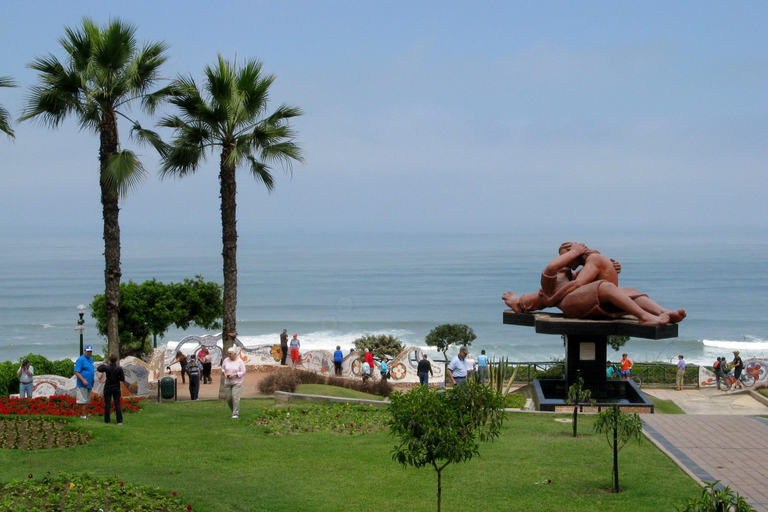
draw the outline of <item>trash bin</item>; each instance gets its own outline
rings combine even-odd
[[[172,377],[163,377],[158,384],[158,403],[163,399],[169,399],[173,398],[176,402],[176,380]]]

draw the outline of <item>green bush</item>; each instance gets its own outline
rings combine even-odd
[[[632,375],[639,376],[644,385],[649,384],[676,385],[676,365],[665,363],[635,363],[632,369]],[[699,366],[689,364],[686,368],[684,383],[689,384],[695,384],[698,380]]]
[[[6,397],[19,392],[19,379],[16,373],[23,359],[28,359],[34,370],[35,375],[57,375],[66,378],[70,378],[73,376],[74,362],[68,359],[56,361],[50,361],[42,356],[34,354],[30,354],[25,357],[19,359],[18,362],[6,362],[0,363],[0,396]]]
[[[389,397],[393,390],[388,381],[370,379],[366,381],[330,376],[326,376],[312,372],[300,370],[293,371],[280,371],[265,378],[259,385],[260,392],[267,394],[273,394],[276,390],[294,393],[299,384],[317,384],[341,387],[379,396]]]

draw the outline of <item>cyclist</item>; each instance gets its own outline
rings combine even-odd
[[[739,355],[741,353],[737,350],[733,351],[734,357],[733,361],[731,363],[733,366],[733,372],[735,380],[734,387],[735,385],[735,389],[741,389],[742,387],[740,377],[741,379],[741,373],[743,369],[743,364],[742,360]]]

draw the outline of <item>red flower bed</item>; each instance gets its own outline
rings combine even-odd
[[[71,396],[53,396],[51,397],[39,397],[30,399],[10,398],[0,398],[0,415],[43,415],[66,416],[78,416],[78,410],[75,398]],[[96,416],[104,415],[104,396],[98,395],[93,397],[87,409],[88,414]],[[121,398],[121,407],[123,412],[137,412],[141,407],[137,398]],[[111,409],[114,411],[114,404]]]

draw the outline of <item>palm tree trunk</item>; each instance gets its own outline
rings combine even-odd
[[[120,260],[121,249],[120,245],[119,210],[117,190],[105,179],[108,160],[118,150],[117,124],[114,112],[105,111],[100,124],[100,147],[101,197],[103,212],[103,232],[105,252],[105,300],[107,319],[107,329],[108,353],[119,354],[119,344],[118,321],[121,273]]]
[[[221,156],[220,171],[220,187],[222,226],[224,291],[223,292],[223,316],[222,337],[224,356],[232,345],[236,334],[237,282],[237,240],[236,217],[236,185],[235,166],[228,163],[227,160],[232,150],[231,146],[224,146]],[[224,400],[224,381],[223,374],[220,384],[219,399]]]

